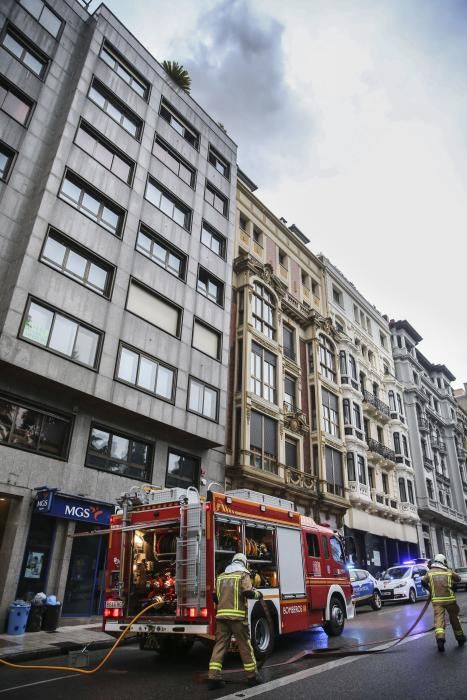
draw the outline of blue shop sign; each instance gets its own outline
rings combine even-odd
[[[110,521],[110,517],[114,512],[114,507],[108,504],[95,501],[89,501],[59,493],[53,490],[46,490],[38,492],[34,511],[55,517],[69,519],[94,524],[109,525]]]

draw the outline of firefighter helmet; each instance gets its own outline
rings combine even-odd
[[[445,566],[447,566],[447,561],[445,555],[441,554],[438,554],[434,557],[433,562],[434,563],[439,563]]]
[[[245,568],[246,570],[247,566],[247,560],[246,556],[242,553],[237,553],[233,556],[232,560],[232,564],[234,562],[240,562]]]

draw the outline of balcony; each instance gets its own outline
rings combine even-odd
[[[370,503],[371,499],[370,488],[365,484],[355,481],[349,481],[348,483],[349,497],[350,503],[365,505]]]
[[[276,489],[290,498],[298,494],[306,496],[318,497],[318,477],[303,472],[298,469],[278,462],[275,458],[252,451],[242,451],[241,464],[237,466],[228,467],[229,475],[235,478],[238,483],[240,473],[245,487],[261,489],[263,485]]]
[[[399,502],[399,509],[403,518],[409,520],[414,521],[418,521],[419,519],[418,513],[416,505],[405,501]]]
[[[371,502],[369,510],[375,513],[385,514],[385,515],[389,514],[389,506],[387,505],[386,498],[385,494],[377,492],[373,487],[371,490]]]
[[[316,495],[318,490],[318,480],[316,476],[302,472],[300,470],[290,467],[284,467],[284,478],[287,485],[303,490]]]
[[[417,419],[418,426],[420,431],[424,432],[428,432],[429,430],[429,423],[427,419],[423,417],[419,416]]]
[[[391,449],[387,447],[373,438],[368,437],[366,438],[369,450],[369,451],[377,454],[384,458],[384,459],[393,463],[396,463],[396,453]]]
[[[293,349],[286,346],[284,346],[283,349],[283,353],[284,357],[296,363],[297,359],[296,354]]]
[[[443,441],[434,437],[431,438],[431,443],[433,447],[433,448],[437,449],[442,452],[446,452],[446,443]]]
[[[428,469],[432,470],[434,465],[433,462],[433,460],[424,455],[423,458],[424,466]]]
[[[439,502],[431,498],[417,498],[419,510],[422,511],[429,511],[432,515],[435,511],[439,516],[452,522],[453,521],[459,524],[466,525],[467,523],[467,517],[450,507],[439,503]]]
[[[376,411],[382,416],[386,419],[390,419],[390,409],[388,405],[383,402],[374,395],[366,390],[363,390],[363,400]]]

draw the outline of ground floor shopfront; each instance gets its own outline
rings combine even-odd
[[[426,520],[422,519],[421,526],[421,543],[420,548],[423,556],[431,558],[438,553],[443,553],[447,558],[448,564],[454,568],[463,566],[467,566],[467,527],[460,529],[447,526],[446,522],[438,522],[435,520]]]
[[[88,500],[49,490],[36,493],[26,489],[15,489],[2,486],[0,490],[0,555],[2,563],[0,574],[0,628],[5,624],[9,603],[18,598],[30,598],[36,593],[54,594],[63,604],[62,615],[86,617],[100,614],[103,605],[105,560],[107,547],[107,535],[98,535],[79,537],[75,535],[105,528],[114,509],[110,504]]]

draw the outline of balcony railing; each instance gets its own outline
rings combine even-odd
[[[302,472],[300,470],[290,467],[285,467],[284,470],[285,483],[292,486],[302,489],[309,492],[317,494],[318,481],[316,476]]]
[[[350,500],[366,500],[371,498],[369,485],[368,486],[357,481],[349,481],[348,484],[349,494]],[[361,497],[365,497],[362,499]]]
[[[284,345],[283,350],[283,355],[287,358],[295,362],[296,362],[296,354],[293,349],[290,348]]]
[[[446,451],[446,444],[445,442],[434,437],[432,437],[431,440],[432,446],[437,449],[444,452]]]
[[[423,459],[424,465],[429,469],[433,469],[433,460],[429,458],[426,456],[424,456]]]
[[[318,477],[303,472],[293,467],[282,464],[275,459],[269,456],[265,456],[252,451],[245,453],[250,466],[264,474],[263,478],[267,480],[269,474],[272,481],[276,484],[282,482],[287,486],[302,490],[308,494],[318,494]]]
[[[371,451],[381,455],[386,459],[396,463],[396,453],[392,450],[376,440],[367,436],[367,441],[370,452]]]
[[[364,401],[370,404],[378,410],[382,414],[390,418],[390,409],[388,405],[383,402],[374,395],[366,390],[363,390],[363,395]]]

